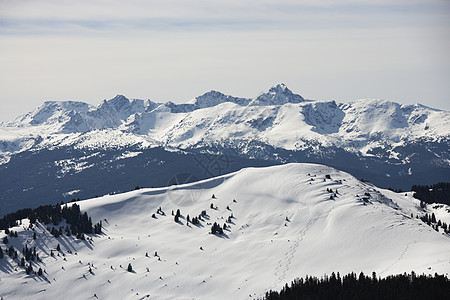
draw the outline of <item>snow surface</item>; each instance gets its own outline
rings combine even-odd
[[[342,274],[362,271],[368,274],[374,271],[380,276],[407,272],[448,274],[450,270],[450,237],[434,230],[413,216],[425,214],[410,193],[399,194],[363,183],[348,174],[326,166],[311,164],[287,164],[263,168],[249,168],[227,175],[190,184],[153,189],[148,188],[117,195],[110,195],[78,202],[83,211],[87,211],[94,223],[103,220],[103,235],[92,235],[92,241],[75,240],[71,237],[63,236],[55,239],[40,225],[36,241],[32,241],[32,231],[24,230],[26,223],[13,229],[19,231],[19,238],[10,238],[10,242],[20,250],[24,242],[36,247],[44,262],[34,265],[35,270],[40,266],[47,271],[44,276],[29,275],[7,256],[0,263],[0,295],[6,299],[57,299],[63,296],[70,299],[117,299],[148,299],[176,299],[256,299],[269,289],[279,289],[286,283],[297,277],[309,275],[320,276],[338,271]],[[234,217],[222,236],[210,234],[211,223],[218,222],[221,226],[232,213]],[[199,226],[187,224],[186,217],[198,216],[204,209],[207,215]],[[49,257],[50,249],[55,249],[59,242],[63,251],[57,257]],[[179,223],[175,223],[171,211],[179,208],[182,216]],[[159,207],[165,212],[165,216],[158,214],[156,219],[151,217]],[[327,188],[337,193],[331,200]],[[125,271],[130,262],[134,272]]]

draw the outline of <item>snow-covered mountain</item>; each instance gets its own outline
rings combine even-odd
[[[291,91],[283,83],[252,99],[232,97],[213,90],[184,104],[176,104],[172,102],[156,103],[149,100],[130,100],[123,96],[104,101],[97,106],[71,101],[66,102],[48,101],[33,111],[10,122],[0,124],[0,176],[23,178],[23,170],[19,160],[33,157],[33,162],[41,162],[41,168],[55,167],[53,178],[62,178],[71,184],[72,190],[56,186],[57,193],[45,195],[51,198],[81,188],[68,177],[91,168],[112,168],[111,161],[123,158],[121,152],[116,158],[95,162],[96,153],[112,150],[142,154],[150,149],[161,148],[169,152],[188,153],[200,155],[213,154],[220,156],[227,152],[226,158],[257,159],[273,163],[298,162],[317,162],[336,167],[385,187],[408,189],[414,184],[428,184],[450,180],[450,113],[420,105],[404,105],[382,100],[364,99],[346,103],[307,100]],[[13,186],[0,183],[0,201],[6,204],[17,190],[29,190],[37,179],[32,177],[29,186]],[[55,160],[47,151],[71,152],[82,151],[80,157],[60,156]],[[220,172],[196,177],[201,179],[224,173]],[[73,167],[73,172],[67,172],[67,160]],[[43,173],[36,168],[29,173]],[[240,167],[254,165],[249,161]],[[166,161],[160,156],[151,159]],[[184,170],[173,170],[173,175]],[[93,195],[79,194],[84,197]]]
[[[35,110],[8,123],[2,125],[0,135],[2,142],[1,150],[4,161],[14,152],[45,147],[72,144],[77,145],[83,140],[83,146],[87,146],[86,140],[80,137],[89,132],[101,130],[114,130],[119,134],[112,143],[118,143],[119,136],[123,135],[123,143],[128,144],[134,142],[127,140],[130,133],[136,136],[134,143],[142,143],[147,146],[163,145],[182,149],[212,145],[232,146],[245,153],[245,149],[238,146],[254,140],[280,149],[299,151],[319,146],[324,147],[334,146],[366,156],[372,156],[374,149],[385,148],[391,159],[397,159],[399,163],[407,163],[408,157],[400,157],[393,148],[415,141],[448,141],[450,134],[450,113],[418,105],[404,105],[382,100],[365,99],[352,102],[339,104],[333,101],[308,101],[293,93],[282,83],[253,99],[237,98],[213,91],[207,93],[186,104],[162,103],[155,103],[149,100],[130,100],[120,95],[110,100],[105,100],[97,107],[80,102],[69,101],[65,102],[48,101]],[[95,145],[102,136],[98,138],[92,136],[88,139]],[[75,140],[68,135],[77,136]],[[17,141],[29,141],[23,144]]]
[[[371,274],[374,270],[379,277],[414,271],[418,274],[448,274],[450,270],[450,237],[439,227],[437,231],[416,217],[433,212],[431,205],[424,211],[410,193],[395,193],[360,181],[348,174],[326,166],[311,164],[286,164],[264,168],[249,168],[233,173],[198,182],[162,188],[149,188],[77,202],[92,219],[93,223],[103,221],[102,234],[90,234],[85,241],[64,235],[54,238],[45,227],[49,225],[40,223],[31,230],[27,230],[28,220],[11,229],[18,232],[17,237],[10,237],[8,245],[0,245],[3,249],[12,246],[19,251],[17,259],[6,256],[0,260],[0,296],[6,299],[59,299],[63,293],[66,299],[255,299],[269,289],[278,290],[295,278],[310,275],[321,276],[335,271],[343,275],[351,272]],[[29,250],[34,247],[42,262],[32,262],[33,269],[43,268],[43,275],[26,274],[25,268],[18,265],[22,256],[21,250],[26,244]],[[211,234],[211,225],[216,222],[227,227],[222,235]],[[450,219],[447,206],[438,216],[440,220],[448,223]],[[198,225],[186,221],[201,214],[205,212]],[[172,215],[178,208],[181,214],[177,223]],[[6,235],[0,230],[0,240]],[[126,270],[131,263],[132,273]],[[164,213],[157,213],[159,207]]]

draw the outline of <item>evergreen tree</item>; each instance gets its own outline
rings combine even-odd
[[[130,262],[127,268],[127,271],[130,272],[132,272],[133,271],[131,263]]]
[[[30,263],[26,269],[26,274],[28,275],[32,273],[33,271],[33,269]]]
[[[219,235],[223,234],[223,230],[216,222],[212,225],[211,229],[211,233],[214,234],[219,234]]]

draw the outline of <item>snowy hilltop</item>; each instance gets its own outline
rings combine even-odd
[[[421,208],[419,201],[407,193],[395,193],[360,181],[348,174],[329,167],[312,164],[287,164],[263,168],[249,168],[229,174],[198,182],[161,188],[148,188],[76,202],[81,209],[81,214],[87,213],[93,224],[101,224],[101,231],[96,225],[93,233],[76,237],[76,229],[63,221],[58,224],[55,216],[47,224],[38,218],[31,227],[28,219],[20,220],[21,224],[9,228],[8,244],[0,243],[4,256],[0,261],[0,295],[6,299],[24,299],[32,295],[33,299],[56,299],[63,293],[68,299],[175,299],[179,298],[200,299],[258,299],[269,289],[278,290],[295,278],[310,275],[321,276],[332,272],[376,274],[381,277],[405,272],[449,274],[450,238],[442,222],[449,223],[450,217],[444,206],[439,212],[432,206]],[[437,218],[429,225],[419,218],[435,212]],[[7,235],[0,230],[0,240]]]

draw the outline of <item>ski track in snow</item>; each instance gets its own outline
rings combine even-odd
[[[378,274],[380,275],[380,276],[390,269],[391,268],[402,260],[409,248],[413,245],[417,243],[417,242],[415,239],[414,241],[407,244],[405,248],[400,255],[397,260],[396,260],[390,265]]]
[[[323,218],[327,218],[333,209],[334,209],[335,205],[334,204],[331,208],[317,217],[312,219],[307,223],[305,227],[300,230],[295,240],[289,248],[285,253],[283,258],[280,259],[274,273],[275,277],[277,277],[276,282],[272,285],[259,296],[260,297],[264,296],[265,292],[275,289],[282,282],[284,282],[284,280],[291,264],[292,260],[295,256],[295,254],[301,242],[304,238],[309,230],[318,220]]]

